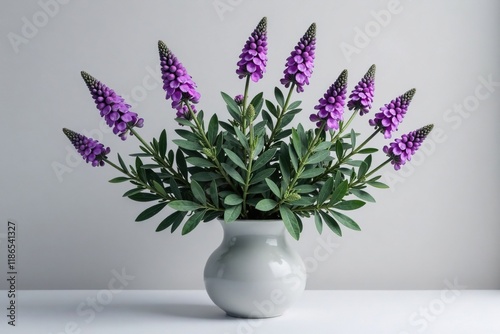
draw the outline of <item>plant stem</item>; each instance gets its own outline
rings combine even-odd
[[[237,189],[229,176],[224,170],[212,149],[213,147],[210,142],[206,136],[203,128],[191,107],[185,100],[184,102],[188,109],[191,117],[194,120],[198,134],[201,138],[205,147],[210,150],[214,154],[211,156],[206,156],[211,160],[212,160],[221,174],[234,191],[237,191]]]
[[[241,129],[243,133],[245,133],[247,124],[246,123],[246,112],[247,106],[248,92],[250,81],[250,75],[247,75],[245,84],[243,101],[242,106],[242,115],[241,113],[242,120]]]
[[[360,180],[359,179],[351,185],[350,184],[350,188],[358,185],[364,183],[364,180],[368,179],[368,178],[379,170],[387,164],[393,160],[392,156],[378,166],[368,173]]]
[[[289,90],[287,97],[283,106],[283,108],[277,118],[277,121],[272,131],[268,141],[265,145],[264,151],[269,149],[273,142],[274,142],[274,138],[277,134],[277,133],[280,129],[281,124],[283,117],[285,114],[288,108],[292,94],[296,84],[294,83],[293,82]]]

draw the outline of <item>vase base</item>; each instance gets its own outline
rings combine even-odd
[[[244,319],[265,319],[278,317],[283,315],[283,313],[268,315],[254,314],[256,315],[244,315],[228,312],[226,312],[226,315],[230,317]]]

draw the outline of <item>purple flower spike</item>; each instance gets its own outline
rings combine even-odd
[[[286,66],[284,72],[284,76],[280,81],[287,89],[293,82],[297,87],[296,89],[298,93],[304,91],[303,85],[309,85],[309,79],[312,74],[314,65],[313,64],[315,56],[316,32],[316,25],[314,22],[300,40],[295,48],[287,59]]]
[[[91,163],[93,167],[104,166],[105,162],[102,160],[106,159],[106,155],[110,153],[110,147],[105,148],[103,144],[100,143],[96,140],[84,136],[66,128],[63,128],[63,132],[68,138],[87,163]]]
[[[351,93],[349,97],[350,99],[347,104],[347,107],[351,110],[353,109],[358,110],[361,116],[369,112],[373,101],[374,93],[374,82],[376,67],[375,65],[372,65],[364,76],[355,87]]]
[[[317,123],[318,128],[326,121],[325,130],[338,130],[339,126],[339,122],[343,119],[343,115],[347,89],[347,78],[348,74],[347,70],[343,70],[337,79],[330,87],[324,95],[324,97],[319,100],[319,104],[314,107],[314,109],[318,110],[317,114],[310,115],[310,120]]]
[[[399,125],[402,121],[406,113],[410,103],[415,93],[416,89],[412,89],[393,100],[388,104],[380,108],[380,112],[375,114],[375,118],[370,120],[369,119],[369,124],[379,129],[383,132],[385,138],[391,138],[391,133],[397,130]]]
[[[100,115],[105,118],[107,125],[113,129],[113,133],[118,135],[122,140],[126,140],[129,129],[136,127],[142,128],[144,120],[138,117],[137,113],[130,111],[130,105],[126,104],[123,98],[115,93],[112,89],[108,87],[87,73],[82,70],[81,75],[89,89],[92,96],[96,104],[97,109],[100,110]]]
[[[196,89],[196,85],[193,81],[191,76],[187,72],[182,63],[178,61],[177,57],[173,54],[163,41],[159,41],[158,44],[162,77],[164,83],[163,88],[166,92],[166,99],[172,99],[172,107],[179,112],[182,112],[182,102],[190,102],[194,104],[198,103],[200,98],[200,94]]]
[[[257,82],[262,78],[266,69],[267,59],[267,18],[263,17],[245,44],[239,57],[240,59],[237,64],[238,67],[236,71],[240,79],[247,77],[249,74],[252,81]]]
[[[411,156],[417,151],[426,137],[433,129],[433,124],[431,124],[421,128],[417,130],[404,135],[399,139],[397,139],[388,146],[384,146],[383,151],[392,159],[391,163],[394,167],[395,170],[399,170],[406,162],[411,160]]]

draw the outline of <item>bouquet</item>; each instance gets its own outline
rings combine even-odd
[[[180,126],[175,131],[180,138],[172,140],[176,147],[171,150],[166,129],[157,137],[147,141],[137,132],[145,123],[115,91],[85,72],[81,73],[100,113],[115,134],[126,140],[129,134],[139,141],[138,152],[129,155],[135,158],[134,164],[126,164],[119,153],[115,162],[109,159],[110,149],[97,141],[65,128],[62,130],[84,159],[95,167],[108,165],[119,171],[121,176],[111,179],[111,183],[129,182],[133,187],[122,195],[137,202],[151,202],[137,217],[136,222],[144,221],[158,214],[168,206],[174,210],[159,223],[156,232],[169,228],[173,232],[182,225],[182,234],[188,234],[201,223],[219,219],[228,224],[236,220],[281,219],[290,235],[298,240],[303,227],[303,218],[312,217],[320,234],[324,225],[341,237],[341,226],[360,231],[359,225],[344,212],[358,209],[375,200],[368,192],[369,187],[388,188],[380,179],[379,170],[390,162],[396,170],[409,161],[434,126],[427,125],[403,135],[383,147],[382,152],[387,158],[377,166],[372,166],[373,154],[381,154],[377,148],[368,147],[368,143],[380,133],[387,139],[391,138],[406,114],[415,92],[411,89],[384,105],[367,122],[372,131],[366,138],[349,126],[354,118],[370,113],[374,97],[376,66],[372,65],[348,95],[347,83],[348,73],[345,69],[322,96],[309,117],[312,126],[309,130],[300,123],[296,128],[288,126],[301,111],[301,101],[293,101],[293,95],[303,93],[313,73],[316,41],[316,25],[312,23],[286,60],[280,87],[274,87],[274,99],[266,99],[262,93],[249,97],[249,87],[262,79],[267,66],[267,21],[264,16],[245,43],[236,66],[236,73],[244,82],[244,89],[234,96],[221,92],[230,119],[214,112],[208,119],[203,111],[196,108],[201,99],[196,84],[183,65],[163,41],[158,43],[160,65],[166,98],[176,112],[176,121]]]

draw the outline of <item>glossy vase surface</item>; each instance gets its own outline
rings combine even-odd
[[[220,222],[223,228],[224,234],[222,243],[211,255],[206,264],[204,272],[204,279],[206,290],[212,301],[230,316],[249,318],[265,318],[279,316],[297,300],[305,289],[306,279],[306,272],[304,264],[297,251],[290,246],[284,225],[281,220],[240,220],[230,223]]]

